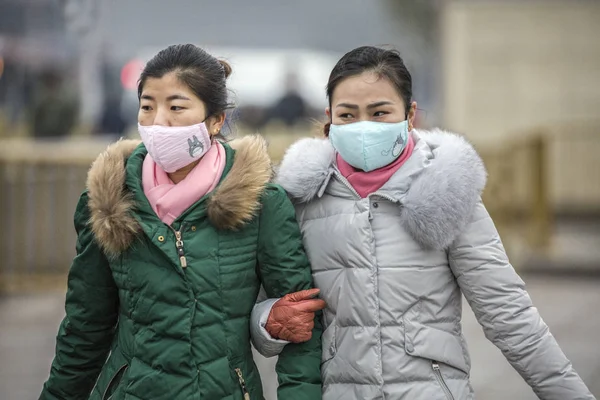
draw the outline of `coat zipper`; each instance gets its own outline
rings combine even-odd
[[[399,200],[395,199],[390,196],[383,194],[381,194],[377,192],[374,193],[369,196],[377,196],[387,200],[393,203],[399,203]]]
[[[235,368],[235,371],[238,377],[239,383],[243,393],[243,396],[244,400],[250,400],[250,395],[247,389],[246,383],[243,376],[242,372],[240,368]]]
[[[185,225],[186,224],[182,223],[179,230],[176,230],[170,226],[168,227],[174,232],[176,239],[176,248],[180,263],[181,267],[185,269],[186,267],[187,269],[187,261],[185,255],[184,248],[184,244],[182,234]]]
[[[434,361],[432,361],[432,367],[434,371],[434,375],[435,375],[438,382],[444,392],[446,396],[449,400],[454,400],[454,398],[446,383],[445,382],[443,377],[441,373],[440,367],[438,363]]]
[[[342,183],[345,186],[359,199],[363,198],[358,194],[358,193],[352,186],[348,181],[339,171],[335,170],[335,172],[334,172],[336,176]],[[369,208],[368,216],[369,222],[370,220],[371,222],[372,218],[371,210]]]
[[[335,174],[342,183],[359,199],[361,199],[361,197],[358,193],[341,173],[336,170],[335,169]]]

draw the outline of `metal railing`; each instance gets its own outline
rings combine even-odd
[[[547,138],[541,131],[509,145],[479,150],[488,170],[488,183],[482,197],[503,240],[504,245],[514,265],[518,266],[527,258],[534,254],[545,253],[548,249],[552,233],[552,212],[550,203],[547,172]]]
[[[0,142],[0,225],[3,230],[0,242],[0,291],[23,290],[28,288],[51,287],[64,282],[64,276],[75,253],[75,234],[73,226],[73,215],[77,201],[85,186],[86,173],[92,160],[107,144],[100,142],[46,142],[42,143],[25,140]]]
[[[87,170],[94,159],[109,143],[94,141],[71,141],[48,143],[21,140],[0,142],[0,225],[3,230],[0,242],[0,290],[11,291],[64,286],[64,278],[75,252],[75,234],[73,226],[73,213],[80,194],[84,189]],[[478,146],[489,173],[488,183],[483,198],[500,232],[508,252],[517,268],[525,258],[533,253],[547,252],[553,228],[553,206],[549,194],[550,170],[548,157],[553,138],[547,132],[537,131],[523,136],[522,140],[503,146]],[[304,135],[296,133],[265,132],[273,162],[278,162],[289,145]],[[580,164],[571,166],[574,175],[578,169],[590,169],[589,160],[580,160]],[[600,137],[595,135],[594,144],[600,153]]]

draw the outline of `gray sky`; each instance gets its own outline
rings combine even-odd
[[[362,44],[390,44],[401,48],[409,44],[400,36],[398,24],[391,20],[382,0],[312,0],[290,1],[264,0],[221,0],[217,1],[195,0],[109,0],[109,9],[105,23],[108,42],[120,57],[129,55],[141,46],[150,45],[164,46],[175,43],[188,42],[217,46],[303,47],[339,51],[348,50]]]

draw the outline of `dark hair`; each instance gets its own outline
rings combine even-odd
[[[394,85],[405,104],[405,111],[407,115],[410,110],[412,98],[412,78],[410,73],[406,67],[402,58],[397,50],[388,50],[372,46],[363,46],[354,49],[347,53],[337,62],[330,75],[326,89],[327,97],[330,106],[334,90],[340,82],[349,77],[372,71],[380,76],[388,79]],[[328,136],[331,121],[325,124],[324,131],[326,136]]]
[[[192,44],[172,45],[161,51],[148,62],[141,74],[138,84],[138,99],[140,99],[147,78],[160,78],[169,73],[175,72],[179,80],[188,86],[205,104],[207,113],[206,117],[218,115],[233,107],[228,101],[226,80],[233,71],[227,61],[219,60],[202,49]]]

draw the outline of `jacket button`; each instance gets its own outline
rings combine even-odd
[[[376,202],[374,203],[373,204],[373,208],[378,208],[379,206],[380,205]]]
[[[159,242],[164,242],[165,240],[164,236],[159,236],[158,239]]]
[[[195,227],[197,226],[193,226],[192,225],[191,230],[195,232],[197,228]]]
[[[414,350],[414,348],[412,344],[410,343],[406,343],[405,350],[406,348],[407,353],[412,353]]]

